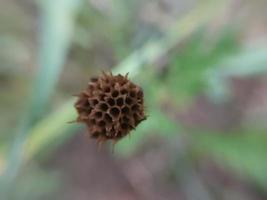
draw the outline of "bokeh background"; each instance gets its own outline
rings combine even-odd
[[[0,200],[42,200],[47,199],[70,200],[202,200],[267,200],[267,40],[267,0],[93,0],[0,0],[0,173]],[[125,74],[129,72],[130,79],[143,87],[148,119],[127,137],[118,142],[113,154],[109,142],[98,150],[95,140],[88,139],[85,126],[66,123],[77,118],[73,105],[75,98],[71,96],[78,93],[85,88],[90,78],[98,75],[103,71]]]

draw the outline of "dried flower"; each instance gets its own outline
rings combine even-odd
[[[92,78],[88,85],[88,87],[78,95],[78,99],[75,105],[78,115],[77,122],[85,123],[92,138],[96,138],[100,142],[111,139],[115,142],[125,136],[141,122],[146,119],[144,112],[144,105],[143,92],[141,88],[128,80],[127,76],[117,75],[107,74],[103,72],[103,74],[97,78]]]

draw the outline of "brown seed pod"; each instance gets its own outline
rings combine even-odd
[[[78,113],[77,122],[85,123],[92,138],[96,138],[100,142],[105,141],[110,139],[116,142],[118,140],[125,136],[141,122],[146,119],[144,112],[144,105],[143,92],[141,88],[130,81],[127,76],[107,74],[103,72],[103,74],[96,78],[92,78],[88,85],[88,87],[78,95],[78,99],[75,104],[75,107]]]

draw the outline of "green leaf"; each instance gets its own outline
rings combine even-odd
[[[171,96],[175,99],[177,104],[183,104],[198,94],[206,88],[207,84],[207,80],[206,74],[212,69],[216,66],[216,64],[221,62],[237,51],[238,47],[236,36],[236,32],[226,27],[222,34],[215,38],[211,39],[210,36],[205,36],[206,32],[202,29],[195,33],[191,39],[187,42],[185,47],[177,54],[174,54],[171,63],[169,67],[169,71],[166,78],[166,83],[170,92]]]

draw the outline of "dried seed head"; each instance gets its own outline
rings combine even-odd
[[[99,142],[109,139],[116,141],[125,136],[141,122],[146,119],[144,112],[144,107],[143,92],[141,88],[128,80],[127,76],[118,75],[114,76],[110,74],[103,73],[100,77],[91,79],[86,89],[79,94],[77,102],[75,103],[75,107],[78,113],[77,121],[86,124],[89,131],[90,136],[98,139]]]

